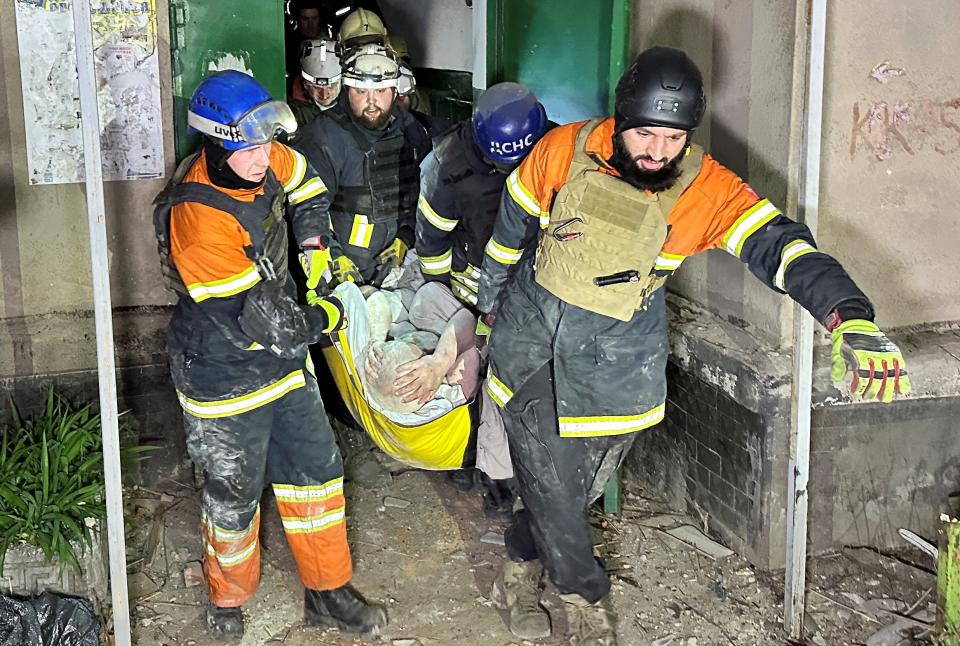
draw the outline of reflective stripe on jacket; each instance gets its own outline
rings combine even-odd
[[[509,406],[512,397],[545,362],[553,361],[559,432],[566,436],[610,435],[641,430],[662,420],[666,393],[665,372],[667,348],[663,289],[656,291],[630,321],[620,321],[570,305],[539,286],[535,280],[535,242],[540,231],[548,222],[552,200],[566,179],[576,136],[585,121],[556,128],[546,135],[507,180],[496,224],[484,258],[479,293],[480,311],[498,310],[490,342],[490,373],[486,386],[490,395],[502,406]],[[870,303],[835,259],[817,250],[808,228],[787,218],[767,200],[760,197],[736,175],[704,153],[700,172],[667,216],[669,232],[652,271],[669,276],[686,257],[713,248],[723,248],[747,264],[752,273],[772,288],[789,294],[820,321],[841,302],[856,300],[872,311]],[[586,151],[606,161],[612,156],[613,119],[606,120],[587,138]]]

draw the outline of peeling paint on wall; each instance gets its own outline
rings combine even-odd
[[[235,70],[247,73],[252,76],[253,72],[249,63],[251,57],[249,52],[245,51],[237,52],[208,52],[206,56],[207,62],[205,66],[207,71],[211,73],[226,70]]]

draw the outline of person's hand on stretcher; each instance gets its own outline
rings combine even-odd
[[[400,397],[403,403],[416,402],[421,405],[426,404],[434,397],[439,387],[448,375],[454,379],[458,370],[463,371],[463,365],[457,366],[457,346],[455,330],[449,326],[441,335],[436,348],[432,354],[422,356],[397,367],[397,376],[393,383],[394,394]],[[366,369],[369,375],[380,372],[383,359],[382,348],[376,344],[370,348],[366,362]]]

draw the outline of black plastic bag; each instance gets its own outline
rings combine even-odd
[[[0,595],[0,646],[100,646],[100,627],[91,604],[83,598],[59,596],[45,591],[38,596],[30,598],[19,598]]]

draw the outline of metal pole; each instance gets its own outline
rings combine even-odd
[[[800,639],[803,629],[806,561],[810,430],[811,424],[814,322],[811,316],[799,306],[795,306],[794,327],[794,344],[793,403],[790,448],[789,478],[787,511],[788,515],[784,609],[784,627],[792,639]],[[817,231],[819,196],[825,37],[827,0],[812,0],[810,7],[810,38],[807,59],[807,89],[803,146],[803,160],[799,206],[804,222],[815,236]]]
[[[115,646],[127,646],[131,644],[126,572],[126,562],[122,497],[112,315],[103,188],[99,122],[89,0],[74,0],[72,4],[81,110],[81,124],[84,147],[85,181],[93,283],[103,448],[111,595],[113,608],[114,642]]]

